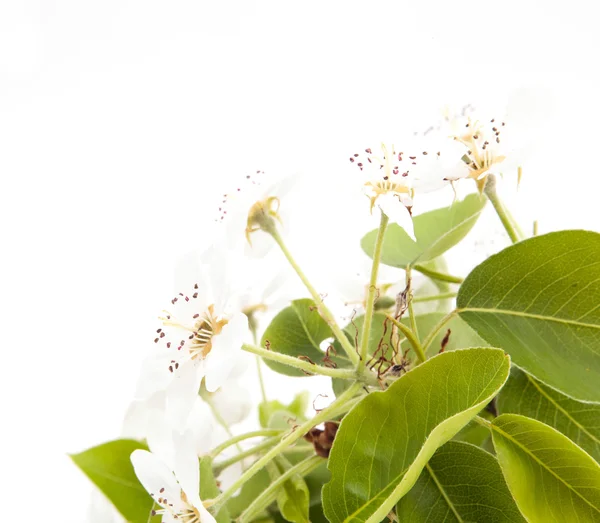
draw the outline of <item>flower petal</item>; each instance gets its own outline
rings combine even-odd
[[[215,392],[225,381],[230,376],[234,366],[236,355],[241,349],[242,345],[249,335],[248,320],[246,316],[242,313],[236,313],[230,320],[228,324],[224,326],[222,332],[217,336],[213,336],[212,349],[205,359],[205,383],[206,389],[210,392]]]
[[[150,452],[138,449],[133,452],[130,458],[137,476],[144,487],[153,498],[163,506],[172,504],[175,511],[180,511],[183,505],[181,497],[181,489],[172,471],[156,456]]]
[[[187,360],[180,365],[174,376],[170,385],[167,389],[167,416],[174,429],[179,431],[183,431],[197,396],[202,378],[204,375],[204,365],[202,361]]]

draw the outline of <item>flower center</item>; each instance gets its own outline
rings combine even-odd
[[[153,509],[151,513],[152,516],[169,514],[171,518],[183,523],[200,523],[201,521],[199,511],[187,502],[187,497],[183,491],[181,491],[181,498],[183,505],[176,511],[173,505],[166,497],[162,497],[162,494],[155,500],[164,508],[156,510]],[[161,489],[161,493],[165,490]]]
[[[495,165],[503,162],[506,157],[500,154],[501,133],[505,126],[505,122],[497,122],[496,119],[491,119],[489,123],[483,123],[479,121],[468,118],[463,133],[455,136],[453,138],[466,146],[467,152],[463,158],[465,162],[469,167],[471,171],[469,177],[477,180],[491,168]]]
[[[212,340],[213,336],[220,334],[223,328],[229,321],[225,319],[218,319],[214,312],[214,305],[210,305],[206,311],[202,314],[197,314],[193,317],[196,321],[192,335],[189,338],[190,342],[187,346],[192,359],[204,359],[210,352],[212,348]]]

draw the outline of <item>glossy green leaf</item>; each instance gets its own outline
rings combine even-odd
[[[319,346],[322,341],[332,336],[331,329],[319,314],[312,300],[308,299],[300,299],[292,302],[292,304],[278,313],[264,332],[261,343],[263,347],[269,347],[272,351],[296,357],[302,356],[308,358],[316,364],[321,364],[324,355]],[[301,370],[276,362],[265,359],[264,362],[271,368],[279,373],[291,376],[307,376]]]
[[[212,460],[210,457],[206,456],[199,459],[200,473],[200,496],[202,500],[211,499],[216,498],[221,492],[214,477]],[[229,523],[231,519],[226,505],[219,512],[216,517],[217,523]]]
[[[135,523],[147,523],[154,503],[152,499],[138,480],[130,460],[131,453],[137,449],[147,450],[147,445],[134,440],[122,439],[109,442],[70,456],[73,461],[104,494],[128,522]]]
[[[398,521],[414,523],[453,523],[474,522],[497,523],[516,523],[525,521],[518,509],[507,486],[498,462],[491,454],[471,444],[451,441],[437,450],[426,466],[412,489],[402,498],[397,506]]]
[[[491,442],[491,434],[489,429],[476,421],[472,420],[460,431],[454,436],[453,440],[468,443],[483,448],[489,452],[494,452]],[[489,421],[493,420],[495,416],[486,409],[485,407],[478,415],[480,417],[488,420]]]
[[[462,348],[477,347],[485,347],[490,345],[484,340],[464,321],[459,316],[453,317],[435,337],[427,350],[427,357],[435,356],[441,349],[442,341],[450,329],[450,333],[444,351],[450,351]],[[446,315],[438,312],[432,312],[415,316],[418,331],[421,341],[433,330]],[[410,318],[406,317],[401,320],[406,326],[410,327]],[[405,341],[403,347],[408,347]],[[400,334],[402,340],[405,338]]]
[[[595,460],[600,462],[600,405],[578,402],[548,387],[514,366],[509,379],[498,396],[497,405],[499,413],[512,413],[519,414],[533,418],[553,427],[570,438],[574,442],[592,456]]]
[[[332,523],[344,521],[381,521],[401,497],[409,491],[434,452],[470,421],[494,396],[508,377],[510,360],[502,350],[484,348],[460,350],[440,354],[415,368],[393,383],[386,391],[370,393],[345,416],[337,433],[328,464],[332,477],[323,490],[323,506],[327,517]]]
[[[260,403],[258,407],[260,425],[264,428],[281,428],[285,429],[289,428],[288,420],[295,419],[298,424],[306,420],[305,414],[307,409],[310,395],[308,391],[303,391],[295,396],[290,405],[285,405],[277,400],[272,400]]]
[[[474,269],[461,286],[456,301],[462,318],[492,345],[500,347],[510,354],[515,364],[546,384],[578,400],[600,402],[600,291],[600,234],[584,231],[562,231],[532,238],[512,246],[491,257]]]
[[[381,262],[394,267],[404,268],[417,262],[424,262],[436,258],[460,242],[473,227],[485,205],[485,199],[476,194],[471,194],[461,201],[454,202],[451,206],[431,211],[414,217],[413,222],[416,242],[398,225],[393,223],[388,226],[384,239]],[[368,256],[372,257],[377,235],[377,229],[366,234],[361,241],[361,247]]]
[[[538,421],[517,414],[503,414],[492,422],[492,433],[498,459],[509,488],[522,514],[532,523],[563,522],[600,522],[600,465],[568,438],[554,429]]]

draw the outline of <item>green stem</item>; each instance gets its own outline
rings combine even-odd
[[[359,356],[357,353],[357,348],[354,347],[337,323],[333,315],[325,305],[321,297],[316,290],[308,280],[306,276],[298,265],[288,249],[276,228],[272,227],[267,231],[274,239],[280,248],[282,252],[301,280],[311,295],[321,315],[330,327],[350,360],[356,366],[359,361]]]
[[[513,244],[516,243],[520,240],[519,235],[514,225],[514,221],[503,204],[496,191],[496,177],[492,174],[488,174],[485,184],[484,192],[493,206],[505,229]]]
[[[487,428],[490,429],[492,428],[492,423],[487,420],[486,419],[479,416],[475,416],[474,421]]]
[[[218,512],[223,505],[238,489],[258,472],[269,462],[292,444],[303,437],[306,433],[316,425],[344,413],[356,395],[364,386],[360,383],[354,383],[331,404],[327,407],[319,412],[311,419],[295,428],[274,447],[249,467],[227,490],[223,492],[209,504],[205,502],[205,506],[212,506],[212,510],[213,514],[218,514]]]
[[[354,369],[338,369],[317,365],[301,359],[247,344],[242,345],[243,350],[257,355],[307,372],[311,374],[318,374],[334,378],[349,379],[354,380],[358,378]]]
[[[270,484],[268,488],[263,491],[244,511],[238,518],[238,523],[243,523],[251,521],[253,516],[259,513],[276,500],[279,488],[287,481],[296,474],[303,477],[314,470],[324,462],[323,458],[313,455],[300,462],[289,469]]]
[[[210,454],[213,459],[229,447],[247,439],[259,437],[274,436],[282,433],[284,430],[276,429],[263,429],[247,433],[236,436],[224,442],[213,449]]]
[[[412,266],[413,269],[429,277],[429,278],[450,283],[461,284],[464,280],[463,278],[432,270],[425,267],[417,264]]]
[[[372,259],[373,260],[365,311],[364,320],[361,338],[360,351],[360,361],[357,367],[362,370],[366,366],[372,321],[373,317],[374,304],[377,291],[377,279],[381,256],[384,237],[389,219],[385,213],[381,212],[381,219]]]
[[[404,335],[411,345],[415,351],[420,362],[424,362],[427,358],[419,341],[412,330],[390,315],[387,315],[387,317]]]
[[[405,270],[406,278],[407,297],[408,303],[408,307],[409,317],[411,324],[411,328],[417,340],[419,339],[418,327],[417,325],[413,307],[412,284],[412,271],[410,265],[408,265]]]
[[[279,441],[279,437],[272,437],[251,448],[241,452],[232,457],[222,461],[213,465],[213,469],[215,476],[218,476],[223,470],[236,463],[248,457],[258,453],[274,445]]]
[[[257,355],[255,359],[257,367],[257,372],[261,394],[262,399],[263,403],[267,403],[267,397],[266,392],[262,370],[262,364],[260,356]],[[254,345],[258,345],[257,321],[250,321],[251,329],[253,337]]]
[[[412,300],[416,303],[422,302],[437,301],[447,299],[455,298],[458,294],[454,292],[447,292],[449,293],[444,293],[436,295],[417,297]]]
[[[428,335],[425,339],[422,344],[423,352],[424,350],[425,354],[428,348],[433,341],[435,337],[448,321],[450,321],[457,313],[456,309],[446,315],[434,328]]]

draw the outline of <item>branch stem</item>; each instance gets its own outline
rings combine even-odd
[[[377,279],[385,233],[389,219],[385,213],[381,212],[381,218],[372,259],[372,266],[365,311],[364,321],[361,338],[360,351],[360,361],[358,364],[358,369],[363,372],[366,366],[372,321],[374,308],[375,298],[378,291],[377,286]]]

